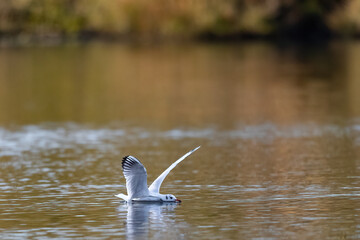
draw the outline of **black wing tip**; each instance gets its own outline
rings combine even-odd
[[[122,166],[123,170],[125,170],[131,168],[131,166],[135,164],[137,162],[131,158],[135,158],[133,157],[129,155],[128,155],[124,157],[123,156],[122,162]]]
[[[129,160],[127,159],[131,156],[128,155],[126,156],[124,156],[122,160],[122,168],[124,168],[124,164]]]

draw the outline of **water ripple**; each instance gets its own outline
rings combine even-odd
[[[0,128],[0,157],[7,156],[21,156],[22,153],[27,152],[37,153],[48,152],[58,149],[63,152],[67,149],[72,149],[75,151],[83,151],[80,149],[95,149],[101,152],[115,151],[115,144],[125,145],[131,143],[135,144],[145,139],[163,140],[205,139],[213,141],[214,143],[237,139],[262,141],[269,142],[281,137],[283,139],[316,137],[329,135],[337,137],[343,137],[352,134],[357,142],[360,142],[359,125],[348,126],[307,124],[282,127],[270,123],[258,125],[240,125],[238,128],[230,130],[219,130],[214,127],[199,129],[175,129],[164,131],[160,131],[138,128],[111,129],[107,128],[94,129],[71,123],[59,126],[35,125],[24,126],[16,130],[9,130],[4,128]]]

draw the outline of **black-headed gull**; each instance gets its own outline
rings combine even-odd
[[[160,194],[159,190],[164,179],[175,166],[199,148],[200,146],[187,153],[176,161],[171,165],[148,187],[147,184],[147,173],[145,168],[138,159],[132,156],[127,156],[123,158],[122,163],[123,172],[126,180],[127,195],[123,194],[114,195],[128,202],[134,201],[149,202],[179,202],[181,201],[171,194]]]

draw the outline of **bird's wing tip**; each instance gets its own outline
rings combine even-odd
[[[199,146],[194,149],[191,151],[193,152],[199,149],[201,146]]]
[[[122,162],[122,166],[123,170],[129,170],[132,166],[136,164],[140,164],[141,166],[141,164],[135,157],[128,155],[130,156],[127,156],[123,157]]]

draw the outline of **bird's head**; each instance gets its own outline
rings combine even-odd
[[[181,200],[177,199],[174,195],[170,194],[166,194],[161,196],[161,200],[164,202],[181,202]]]

